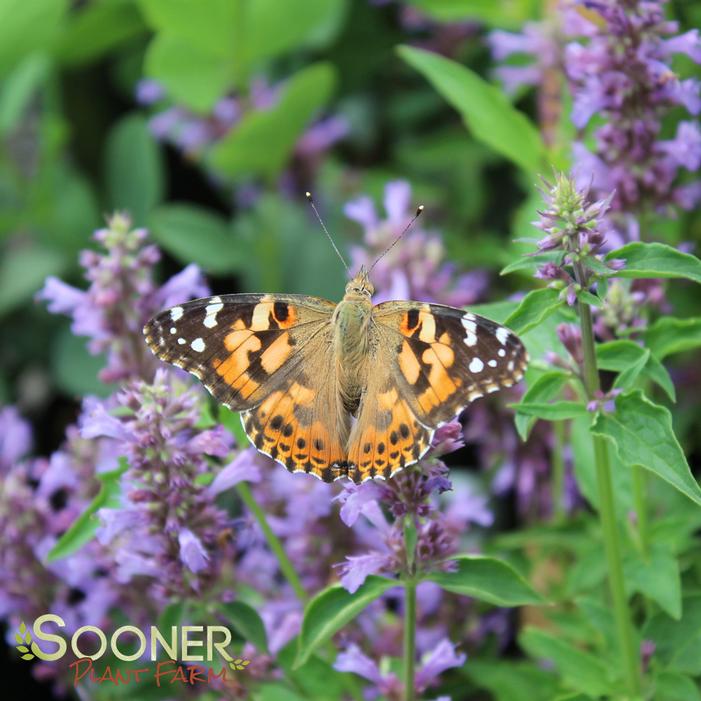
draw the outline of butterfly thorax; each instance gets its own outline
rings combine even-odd
[[[348,412],[355,414],[359,404],[362,392],[367,383],[368,361],[372,354],[372,336],[371,331],[373,306],[371,300],[373,289],[367,278],[366,271],[362,270],[347,286],[344,298],[337,306],[333,315],[336,370],[343,405]]]

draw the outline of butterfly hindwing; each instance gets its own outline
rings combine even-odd
[[[522,343],[509,329],[483,317],[452,307],[418,302],[386,302],[375,307],[375,319],[380,326],[394,331],[392,360],[397,384],[420,420],[428,426],[434,427],[454,417],[473,400],[502,388],[511,386],[521,379],[527,363],[527,354]]]

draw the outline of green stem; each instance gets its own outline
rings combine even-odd
[[[282,572],[294,591],[298,599],[302,602],[306,601],[307,595],[292,563],[289,559],[280,541],[272,530],[263,510],[256,501],[247,482],[242,482],[237,485],[237,490],[242,500],[254,516],[259,525],[270,548],[275,555]]]
[[[557,421],[552,423],[555,441],[554,448],[552,455],[552,465],[553,471],[552,480],[553,516],[555,521],[558,522],[562,520],[565,512],[564,501],[564,493],[565,465],[563,456],[563,452],[565,441],[565,423],[561,421]]]
[[[620,541],[620,536],[616,520],[608,447],[603,436],[593,436],[593,444],[599,496],[599,514],[602,528],[610,588],[619,643],[621,649],[626,685],[629,693],[636,698],[640,693],[640,671],[639,656],[632,630],[631,617],[625,590]],[[589,400],[594,398],[600,387],[595,351],[592,317],[590,306],[580,300],[578,304],[581,325],[583,357],[583,379]],[[579,282],[584,279],[583,270],[575,268]]]
[[[637,531],[639,539],[641,551],[643,556],[647,556],[649,549],[649,525],[647,505],[646,475],[643,468],[634,465],[632,469],[633,491],[636,517],[637,521]]]
[[[404,637],[403,646],[404,668],[404,701],[415,701],[415,685],[414,681],[415,673],[415,660],[416,650],[415,645],[416,623],[416,583],[414,578],[411,576],[404,581],[405,594],[404,611]]]

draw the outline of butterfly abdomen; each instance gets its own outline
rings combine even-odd
[[[349,300],[345,299],[338,304],[333,317],[336,369],[343,405],[348,413],[355,414],[359,404],[362,392],[367,384],[368,361],[370,356],[371,340],[372,306],[369,300]]]

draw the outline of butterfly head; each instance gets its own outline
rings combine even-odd
[[[368,272],[365,268],[361,266],[360,270],[352,280],[347,283],[345,290],[345,300],[369,300],[375,292],[374,287],[369,280]]]

